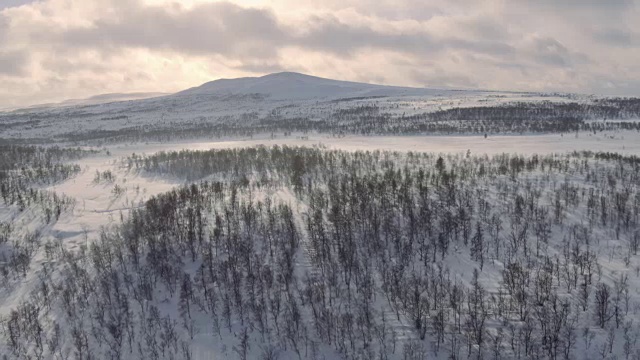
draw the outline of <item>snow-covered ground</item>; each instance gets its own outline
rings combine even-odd
[[[290,73],[280,73],[258,78],[247,78],[228,80],[219,80],[171,95],[146,99],[100,103],[85,102],[78,104],[71,103],[53,106],[49,105],[11,111],[0,111],[0,119],[9,126],[0,127],[0,138],[23,139],[37,139],[74,136],[131,129],[164,130],[206,124],[214,124],[230,117],[241,123],[252,117],[262,118],[275,114],[287,118],[325,119],[338,110],[356,108],[362,106],[376,106],[381,112],[396,116],[420,114],[453,108],[492,106],[517,102],[589,102],[589,96],[574,95],[503,92],[466,90],[462,91],[438,89],[408,88],[337,81]],[[119,99],[104,95],[100,100]]]
[[[42,225],[42,215],[30,208],[20,213],[12,208],[0,208],[0,221],[13,222],[21,234],[36,230],[41,232],[43,244],[48,241],[61,244],[66,249],[76,251],[96,240],[104,227],[118,224],[134,209],[141,207],[151,196],[166,192],[183,184],[182,180],[129,170],[122,164],[122,159],[133,154],[152,154],[160,151],[221,149],[280,145],[314,147],[351,151],[375,151],[380,150],[450,154],[494,155],[504,153],[516,153],[521,155],[566,153],[576,151],[608,152],[640,156],[640,131],[611,131],[534,135],[444,136],[333,136],[325,134],[265,134],[248,137],[161,142],[122,143],[104,146],[106,152],[75,161],[83,169],[79,175],[44,189],[75,199],[75,206],[52,225]],[[59,134],[105,132],[145,126],[163,128],[200,120],[205,124],[221,117],[254,114],[265,116],[275,111],[286,117],[302,117],[310,119],[329,115],[343,107],[376,106],[393,115],[410,115],[458,107],[487,106],[523,101],[587,101],[587,97],[519,93],[396,88],[319,79],[287,73],[267,78],[253,78],[232,82],[223,80],[162,98],[100,104],[47,107],[0,113],[7,122],[0,129],[0,138],[14,139],[35,138],[46,139]],[[0,316],[9,313],[37,287],[42,265],[46,262],[45,249],[41,246],[33,258],[30,272],[22,280],[11,284],[11,290],[0,295]],[[608,282],[615,274],[632,272],[619,260],[620,244],[609,241],[610,233],[596,233],[602,241],[597,250]],[[195,359],[227,358],[232,354],[233,336],[211,345],[211,334],[201,331],[192,341]],[[455,278],[468,286],[475,264],[467,256],[457,253],[447,260]],[[391,325],[402,340],[415,337],[412,323],[381,304],[375,305],[387,313]],[[267,195],[291,205],[296,213],[297,227],[304,229],[302,217],[307,207],[287,188]],[[504,265],[495,259],[486,268],[481,277],[489,292],[495,292]],[[311,254],[302,252],[297,265],[303,270],[311,269]],[[630,282],[634,302],[639,299],[640,280],[635,276]],[[113,179],[96,181],[96,174],[112,173]],[[577,213],[569,216],[579,220],[584,214]],[[564,235],[556,230],[554,237],[558,240]],[[640,266],[637,259],[632,259],[632,267]],[[495,203],[498,194],[489,194]],[[301,241],[304,249],[306,240],[303,233]],[[270,90],[270,96],[257,95]]]
[[[86,234],[94,238],[101,226],[119,222],[120,213],[125,217],[128,210],[137,207],[152,195],[159,194],[182,184],[179,180],[159,177],[153,178],[130,172],[123,168],[120,159],[133,154],[152,154],[160,151],[201,150],[248,147],[261,145],[268,146],[280,145],[295,146],[318,146],[329,149],[352,151],[362,150],[367,151],[383,150],[405,152],[460,153],[470,151],[473,155],[509,153],[516,153],[524,155],[562,153],[577,151],[614,152],[630,155],[640,155],[640,132],[621,132],[614,134],[597,134],[585,133],[566,135],[493,136],[486,138],[479,136],[358,136],[333,137],[324,135],[295,136],[271,138],[267,137],[212,141],[125,144],[108,146],[109,156],[103,154],[76,161],[83,169],[82,174],[48,189],[76,199],[76,205],[72,213],[67,214],[52,227],[52,236],[60,238],[73,247],[83,243]],[[94,183],[95,172],[111,171],[115,176],[115,182]],[[114,196],[113,190],[116,184],[125,190],[120,196]]]
[[[631,155],[640,155],[640,133],[633,131],[621,131],[617,132],[595,134],[588,132],[581,132],[577,134],[514,135],[480,136],[358,136],[352,135],[337,137],[321,134],[309,135],[295,134],[286,137],[281,135],[271,138],[265,135],[246,138],[158,143],[153,142],[115,145],[106,147],[114,154],[125,156],[132,153],[147,154],[159,151],[172,151],[185,149],[198,150],[206,150],[216,148],[234,148],[260,145],[321,146],[332,149],[349,150],[378,150],[447,153],[457,153],[470,151],[474,154],[497,154],[501,153],[536,154],[563,153],[577,151],[614,152]]]
[[[182,184],[181,180],[162,177],[155,177],[128,170],[122,165],[121,159],[132,154],[152,154],[156,152],[187,149],[200,150],[247,147],[259,145],[319,146],[325,148],[351,151],[360,150],[387,150],[405,152],[464,153],[469,151],[474,155],[507,153],[536,154],[564,153],[574,151],[591,151],[614,152],[632,155],[640,155],[640,134],[636,132],[590,133],[544,135],[492,136],[485,138],[481,136],[358,136],[333,137],[324,135],[295,135],[272,138],[266,136],[241,139],[226,139],[215,141],[193,141],[162,143],[143,143],[114,145],[106,147],[110,155],[103,153],[76,161],[83,169],[81,174],[46,189],[76,199],[75,209],[66,213],[53,225],[44,229],[43,239],[59,241],[68,249],[73,250],[96,240],[102,227],[119,223],[121,216],[125,218],[130,210],[139,207],[151,196],[162,193]],[[34,257],[33,271],[7,296],[0,297],[0,314],[6,314],[29,295],[31,289],[38,285],[38,264],[44,260],[44,255],[40,254]],[[195,359],[226,358],[232,353],[226,341],[233,343],[234,339],[225,339],[215,344],[208,343],[212,335],[201,331],[193,340],[193,354]],[[609,260],[614,252],[619,250],[619,244],[604,242],[599,251],[605,274],[628,272],[618,260]],[[449,266],[457,271],[453,275],[464,284],[468,285],[474,264],[464,256],[450,258]],[[495,291],[503,265],[497,261],[488,265],[482,277],[488,291]],[[388,310],[392,325],[403,340],[414,336],[411,322],[405,319],[396,320],[392,311]],[[296,204],[295,196],[283,191],[278,197],[292,204],[299,214],[305,213],[305,204]],[[113,181],[95,181],[96,173],[101,173],[109,171],[115,175]],[[33,221],[33,215],[28,211],[19,216],[18,220],[25,224]],[[637,297],[638,280],[634,277],[630,283],[634,292],[633,299]],[[9,219],[15,213],[6,213],[3,219]],[[299,265],[306,267],[312,266],[304,261]],[[116,194],[115,187],[122,189]]]
[[[95,240],[100,227],[120,222],[120,216],[126,216],[130,209],[142,206],[149,197],[169,190],[181,183],[162,178],[151,178],[130,174],[120,166],[118,158],[114,156],[99,155],[99,156],[83,159],[77,162],[83,167],[83,172],[76,177],[48,189],[75,198],[76,204],[72,212],[65,215],[53,226],[51,235],[62,240],[71,248],[76,248],[85,243],[85,236]],[[115,181],[102,181],[98,183],[94,181],[96,172],[111,171],[115,176]],[[113,189],[117,186],[123,190],[117,196]]]

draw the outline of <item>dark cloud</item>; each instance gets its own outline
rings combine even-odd
[[[560,15],[570,16],[577,13],[599,12],[601,15],[619,13],[627,10],[636,6],[635,0],[510,0],[511,4],[517,5],[524,5],[533,7],[544,8],[555,11],[565,11],[567,12]]]
[[[304,29],[297,29],[282,23],[270,10],[247,8],[224,2],[198,5],[188,10],[153,6],[136,6],[120,13],[115,17],[94,22],[92,26],[67,30],[57,35],[57,40],[71,47],[113,48],[134,47],[156,50],[169,50],[200,55],[218,54],[243,60],[273,59],[281,48],[289,46],[326,52],[347,57],[365,48],[376,48],[423,56],[430,55],[448,49],[456,49],[495,55],[513,53],[513,48],[507,43],[494,40],[478,39],[472,40],[440,33],[437,38],[425,31],[380,30],[368,25],[354,25],[332,16],[310,18]],[[471,24],[471,28],[490,39],[499,32],[497,24],[484,21]]]
[[[363,48],[377,48],[393,50],[416,52],[434,52],[440,50],[441,46],[430,35],[423,33],[385,33],[367,26],[347,24],[334,17],[317,18],[310,20],[311,26],[304,33],[291,40],[299,47],[325,51],[344,56],[348,56]]]
[[[588,62],[586,55],[572,52],[565,46],[556,39],[549,37],[536,37],[533,41],[532,55],[536,61],[544,65],[548,65],[558,67],[567,67]]]
[[[124,10],[115,17],[102,19],[93,23],[90,27],[76,28],[61,32],[59,40],[70,46],[97,47],[132,47],[175,51],[194,54],[221,54],[229,56],[269,57],[274,55],[277,47],[286,37],[273,14],[267,10],[241,7],[230,3],[217,2],[199,5],[187,10],[183,9],[176,10],[164,7],[134,5]]]
[[[621,47],[636,47],[640,46],[640,33],[634,33],[630,31],[613,28],[608,28],[606,29],[596,30],[593,35],[595,40],[606,45]]]
[[[409,31],[398,31],[390,30],[386,32],[369,27],[348,24],[333,17],[314,18],[311,27],[294,41],[300,47],[326,51],[344,56],[349,55],[363,48],[376,48],[402,52],[421,56],[432,55],[447,49],[454,49],[471,51],[494,55],[511,53],[513,49],[510,45],[501,42],[488,40],[471,40],[449,36],[443,34],[437,38],[427,32]]]
[[[7,40],[7,36],[9,29],[10,22],[9,18],[1,13],[0,14],[0,46],[3,46],[4,44]]]
[[[22,51],[0,51],[0,75],[16,76],[25,75],[29,59],[28,54]]]
[[[33,2],[36,0],[4,0],[0,1],[0,11],[6,8],[14,7],[28,4]]]
[[[567,36],[571,33],[588,35],[594,25],[601,26],[619,25],[629,21],[635,23],[640,11],[637,0],[507,0],[505,4],[505,12],[511,17],[522,23],[516,25],[527,25],[532,32],[537,31],[543,33],[553,32],[559,36]],[[511,20],[507,17],[506,21]]]
[[[486,16],[472,18],[462,22],[460,26],[465,29],[467,33],[472,34],[474,38],[481,39],[491,39],[494,41],[499,40],[504,41],[508,39],[508,29],[503,22],[499,22],[498,19],[493,18],[489,18]]]

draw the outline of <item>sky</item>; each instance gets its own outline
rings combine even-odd
[[[640,0],[227,0],[0,0],[0,108],[44,103],[108,93],[151,92],[175,92],[216,79],[263,75],[281,71],[293,71],[335,79],[404,86],[533,91],[556,91],[618,96],[640,96]]]

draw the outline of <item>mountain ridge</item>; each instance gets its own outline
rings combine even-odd
[[[54,103],[35,104],[28,106],[0,108],[0,112],[29,111],[92,105],[100,105],[110,103],[134,102],[159,99],[184,99],[188,97],[206,97],[198,101],[205,100],[209,96],[261,95],[262,98],[280,101],[295,101],[312,100],[329,101],[348,98],[423,96],[444,96],[463,93],[491,93],[496,91],[477,89],[467,89],[412,87],[376,84],[331,79],[290,71],[285,71],[254,77],[222,78],[206,82],[200,85],[173,93],[151,92],[117,93],[99,94],[80,99],[69,99]]]
[[[446,92],[450,90],[393,86],[330,79],[294,72],[279,72],[257,77],[246,77],[231,79],[222,79],[214,80],[192,88],[176,93],[177,96],[194,95],[262,94],[278,100],[293,99],[331,98],[349,96],[432,95],[436,93]]]

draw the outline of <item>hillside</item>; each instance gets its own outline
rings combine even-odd
[[[536,134],[637,130],[640,126],[640,100],[632,98],[601,98],[583,95],[424,89],[378,85],[326,79],[292,72],[286,72],[257,77],[217,80],[172,95],[148,94],[109,94],[57,105],[0,112],[0,143],[47,143],[51,141],[86,144],[157,140],[174,140],[200,138],[244,137],[262,134],[319,133],[340,136],[347,134],[360,135],[493,135]],[[133,97],[146,98],[121,101]]]
[[[234,79],[221,79],[206,83],[200,86],[177,93],[176,95],[234,95],[261,94],[271,99],[278,100],[325,99],[332,98],[363,97],[392,96],[431,96],[447,92],[442,90],[403,87],[389,86],[352,82],[327,79],[293,72],[281,72],[258,77],[250,77]]]

